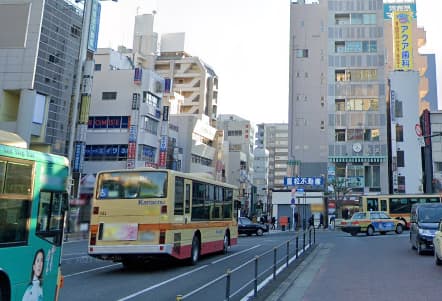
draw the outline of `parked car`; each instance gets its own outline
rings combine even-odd
[[[411,209],[410,224],[410,241],[412,249],[417,249],[417,253],[420,255],[426,251],[433,252],[433,239],[438,228],[440,220],[442,219],[442,203],[419,203],[413,205]]]
[[[442,222],[439,222],[437,232],[436,230],[435,235],[433,239],[434,252],[435,264],[438,265],[442,265]]]
[[[268,232],[269,228],[268,224],[255,223],[248,218],[246,217],[239,217],[238,224],[238,233],[241,234],[245,234],[250,235],[255,234],[259,236],[263,235],[264,232]]]
[[[367,212],[360,212],[354,213],[350,220],[343,220],[341,223],[341,230],[345,232],[350,233],[353,237],[359,233],[366,233],[367,236],[371,236],[376,232],[383,234],[394,231],[398,234],[402,233],[405,226],[404,222],[400,220],[391,217],[386,213],[382,211],[371,211]]]

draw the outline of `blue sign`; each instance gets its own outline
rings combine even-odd
[[[322,177],[284,177],[284,186],[294,186],[303,185],[318,186],[322,186],[324,185],[324,181]]]

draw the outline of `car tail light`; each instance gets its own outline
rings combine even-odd
[[[98,206],[94,206],[93,209],[93,214],[96,215],[99,213],[99,207]]]
[[[159,244],[165,244],[165,242],[166,234],[164,230],[162,231],[160,231],[159,240]]]
[[[358,221],[354,221],[353,220],[352,225],[359,225],[359,222]]]

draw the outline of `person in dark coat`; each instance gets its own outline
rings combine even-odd
[[[322,213],[320,213],[319,222],[318,229],[322,227],[323,229],[324,227],[324,217]]]

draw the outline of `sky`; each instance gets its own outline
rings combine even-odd
[[[115,49],[120,45],[132,48],[133,30],[136,15],[155,12],[154,31],[160,35],[164,33],[185,32],[185,51],[193,56],[197,56],[214,69],[219,78],[218,93],[218,114],[235,114],[254,123],[288,123],[288,101],[290,0],[119,0],[117,1],[101,1],[102,7],[98,47],[102,48],[109,47]],[[436,53],[437,69],[439,79],[438,88],[440,98],[442,98],[442,41],[439,30],[442,26],[440,15],[442,8],[442,0],[417,0],[418,25],[426,30],[427,43],[419,52],[424,53]]]

